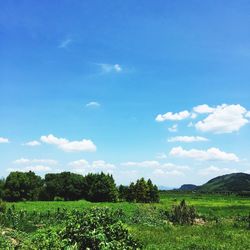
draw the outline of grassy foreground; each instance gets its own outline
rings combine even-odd
[[[144,249],[245,249],[250,249],[250,237],[249,222],[244,219],[248,217],[250,210],[250,198],[241,198],[236,196],[208,195],[169,193],[161,193],[161,202],[158,204],[139,204],[123,202],[117,203],[91,203],[86,201],[64,202],[60,201],[56,202],[30,202],[8,203],[8,207],[15,206],[15,211],[25,211],[29,214],[36,213],[48,213],[48,216],[58,210],[62,211],[81,210],[86,208],[97,207],[109,207],[113,209],[122,209],[125,217],[124,221],[127,228],[132,235],[142,243]],[[194,225],[184,226],[176,225],[160,219],[158,211],[170,211],[172,206],[179,203],[182,199],[186,200],[188,204],[193,205],[196,209],[201,219]],[[29,237],[38,229],[34,228],[24,229],[12,231],[11,241],[18,241],[25,237]],[[0,228],[0,247],[7,230],[8,233],[9,228]],[[59,226],[53,218],[50,222],[50,226]],[[42,223],[39,227],[43,227]]]

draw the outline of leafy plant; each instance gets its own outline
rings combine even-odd
[[[6,203],[4,201],[0,200],[0,213],[5,213],[7,208]]]
[[[184,224],[190,225],[194,224],[195,218],[197,217],[195,208],[186,204],[185,200],[182,200],[179,205],[174,205],[169,215],[169,220],[175,224],[186,225]]]
[[[84,211],[83,213],[75,212],[67,222],[65,227],[61,233],[63,239],[68,239],[72,246],[73,245],[77,244],[79,249],[91,249],[95,250],[104,249],[140,249],[141,247],[140,243],[135,240],[129,233],[127,229],[124,225],[119,219],[119,214],[118,217],[116,213],[110,209],[106,208],[95,208],[88,211]]]

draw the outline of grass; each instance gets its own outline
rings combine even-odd
[[[200,213],[204,215],[210,215],[212,212],[214,216],[218,216],[227,217],[241,215],[247,215],[250,211],[250,199],[233,195],[228,196],[203,194],[204,195],[197,194],[193,194],[168,193],[166,192],[161,194],[161,202],[158,204],[154,204],[154,206],[164,209],[170,209],[175,204],[179,203],[182,199],[186,200],[188,204],[195,206],[196,210]],[[140,204],[124,202],[112,203],[102,202],[104,203],[93,203],[83,200],[78,201],[68,201],[66,202],[62,201],[48,202],[44,201],[26,202],[8,203],[8,207],[14,205],[17,210],[36,211],[41,212],[46,210],[55,211],[59,208],[62,209],[64,208],[68,210],[76,209],[79,210],[84,208],[99,207],[110,207],[116,209],[123,209],[125,213],[129,215],[135,211],[139,207],[144,206],[148,206],[148,204]]]
[[[73,201],[65,202],[61,201],[51,202],[28,202],[8,203],[7,206],[10,207],[14,205],[17,211],[25,210],[29,213],[35,212],[46,212],[44,211],[56,212],[58,208],[68,210],[81,210],[85,208],[98,207],[109,207],[115,209],[122,209],[126,217],[131,219],[126,221],[127,227],[132,234],[143,243],[144,249],[236,249],[250,249],[250,231],[247,227],[247,223],[236,222],[236,216],[247,216],[250,212],[250,199],[231,195],[227,196],[202,194],[204,195],[185,193],[184,194],[169,192],[165,192],[161,194],[161,202],[158,204],[139,204],[123,202],[117,203],[93,203],[85,201]],[[199,215],[207,219],[204,225],[183,226],[173,225],[172,224],[159,219],[153,212],[159,209],[169,211],[174,204],[178,204],[184,198],[187,203],[195,207]],[[136,223],[132,220],[136,217]]]

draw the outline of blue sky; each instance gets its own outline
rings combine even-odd
[[[241,171],[250,172],[250,143],[249,139],[250,105],[250,44],[250,5],[249,1],[134,1],[82,1],[78,0],[44,1],[36,2],[28,0],[24,1],[1,1],[0,6],[0,162],[1,176],[7,176],[10,171],[17,170],[25,171],[30,169],[43,176],[47,172],[69,171],[81,173],[105,171],[113,174],[117,182],[124,184],[143,176],[151,179],[159,185],[178,186],[184,183],[201,184],[213,177],[222,174]]]

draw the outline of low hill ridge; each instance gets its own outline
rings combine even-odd
[[[233,174],[229,174],[216,177],[212,179],[203,185],[198,189],[199,191],[208,192],[243,192],[245,191],[250,192],[250,174],[242,173],[231,173]]]

